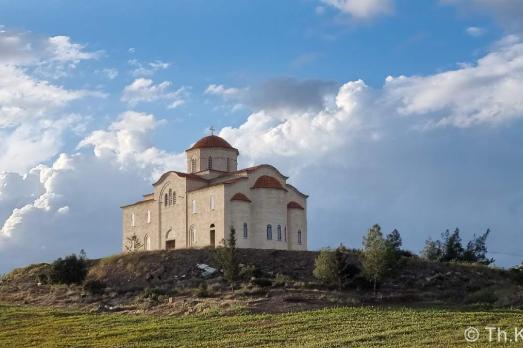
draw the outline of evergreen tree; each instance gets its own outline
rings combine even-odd
[[[490,228],[485,233],[478,236],[474,235],[473,239],[468,242],[466,249],[463,256],[463,261],[479,263],[483,264],[488,265],[494,262],[494,258],[487,258],[486,253],[487,255],[487,251],[486,242],[487,238],[490,233]]]
[[[441,243],[439,240],[435,241],[434,241],[430,238],[425,242],[425,246],[421,253],[421,256],[426,259],[432,261],[441,261],[443,254]]]
[[[464,251],[461,240],[459,228],[456,228],[453,233],[450,233],[448,229],[443,235],[443,253],[441,261],[447,262],[452,261],[459,261],[463,260]]]
[[[375,224],[368,232],[363,241],[363,256],[362,263],[365,276],[373,283],[374,295],[376,295],[377,283],[381,281],[389,270],[390,266],[390,250],[382,234],[380,226]]]
[[[223,269],[224,277],[231,285],[232,290],[234,291],[234,282],[238,279],[239,273],[239,261],[238,261],[236,244],[235,229],[231,226],[229,238],[223,241],[224,245],[217,248],[216,251],[216,261],[220,266]]]

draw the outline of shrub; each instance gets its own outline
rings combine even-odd
[[[360,272],[359,268],[349,262],[349,254],[348,249],[341,244],[336,250],[332,251],[329,249],[323,249],[317,257],[315,261],[315,267],[312,274],[325,285],[332,286],[336,286],[341,291],[346,285],[348,281]]]
[[[54,261],[51,265],[49,274],[49,278],[52,283],[67,284],[72,284],[74,283],[79,284],[83,282],[87,274],[87,266],[85,258],[85,254],[82,249],[79,258],[74,254],[65,257],[64,259],[60,258]]]
[[[280,273],[277,273],[274,279],[274,286],[278,286],[279,287],[284,286],[292,279],[288,276],[284,275]]]
[[[248,280],[252,278],[253,277],[259,277],[263,276],[261,270],[254,265],[240,265],[239,274],[239,278],[246,280]]]
[[[466,296],[465,301],[465,303],[470,304],[491,304],[495,303],[498,299],[497,295],[495,293],[492,289],[488,288],[484,288],[484,289],[479,290],[470,294]]]
[[[99,280],[88,280],[84,285],[84,290],[93,295],[98,295],[103,294],[104,291],[106,287],[105,283]]]
[[[152,288],[146,288],[143,292],[142,297],[146,299],[150,299],[154,301],[158,301],[160,297],[161,296],[165,295],[168,293],[164,290],[156,287]]]
[[[196,288],[195,295],[198,297],[208,297],[209,295],[208,287],[207,282],[203,281],[204,282],[201,282],[197,289]]]
[[[264,278],[252,278],[251,280],[251,284],[262,287],[268,287],[272,286],[272,282],[270,279]]]

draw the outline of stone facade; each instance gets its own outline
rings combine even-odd
[[[139,249],[144,250],[195,248],[220,245],[228,237],[231,226],[235,229],[238,248],[249,248],[295,250],[307,250],[307,196],[286,182],[288,178],[279,172],[275,167],[266,164],[238,170],[237,165],[238,150],[229,145],[225,140],[214,135],[200,139],[193,147],[187,150],[187,173],[171,171],[165,173],[153,184],[154,192],[144,195],[141,201],[122,207],[123,229],[122,250],[126,251]]]

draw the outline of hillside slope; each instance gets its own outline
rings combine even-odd
[[[216,267],[213,249],[190,250],[159,251],[117,255],[102,259],[89,261],[89,271],[86,282],[95,280],[104,287],[90,292],[80,285],[55,285],[43,283],[41,275],[49,268],[49,264],[39,264],[16,270],[3,277],[0,283],[0,302],[9,303],[78,307],[90,310],[132,311],[137,312],[187,313],[217,310],[227,312],[243,310],[258,312],[280,312],[311,309],[348,304],[352,305],[372,303],[420,306],[433,305],[453,306],[472,305],[523,308],[523,288],[514,283],[506,271],[475,265],[448,264],[427,262],[416,257],[404,258],[399,272],[390,276],[380,287],[378,297],[374,297],[363,277],[358,277],[341,293],[324,287],[313,278],[312,273],[317,252],[309,251],[289,251],[240,249],[239,256],[242,265],[243,280],[237,284],[234,294],[219,272],[205,278],[197,265],[204,264]],[[353,253],[351,262],[358,267],[359,263],[357,253]]]

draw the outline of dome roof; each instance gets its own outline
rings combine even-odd
[[[238,150],[234,148],[224,139],[218,136],[214,135],[210,135],[202,138],[195,143],[189,150],[201,148],[213,148],[215,147],[220,148],[231,149],[237,151],[239,151]]]
[[[241,193],[236,193],[231,199],[231,201],[243,201],[248,202],[250,203],[251,201],[247,196]]]
[[[270,188],[274,189],[285,190],[281,183],[275,178],[271,176],[265,175],[261,175],[256,181],[252,188],[254,189],[261,188]]]

